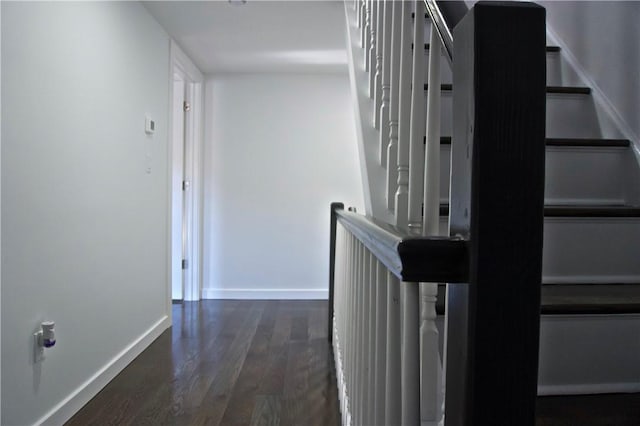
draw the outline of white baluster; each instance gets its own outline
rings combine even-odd
[[[413,91],[411,99],[410,161],[409,172],[409,226],[415,230],[419,230],[422,224],[422,186],[424,177],[424,167],[422,166],[424,159],[422,152],[425,125],[424,84],[424,53],[422,49],[424,42],[424,19],[417,19],[418,16],[424,16],[424,5],[423,1],[417,1],[413,35],[413,72],[412,81]]]
[[[429,77],[427,99],[427,111],[424,190],[424,214],[422,231],[424,235],[439,235],[440,173],[440,121],[441,109],[440,105],[441,93],[440,63],[441,57],[441,42],[435,26],[432,25],[430,39],[429,66]],[[442,366],[438,345],[439,335],[435,323],[436,314],[435,307],[437,296],[437,283],[424,283],[421,288],[422,294],[422,319],[421,330],[423,370],[422,375],[422,420],[430,425],[437,425],[442,417]]]
[[[363,247],[362,257],[361,272],[362,276],[361,305],[360,322],[361,338],[359,364],[358,370],[360,374],[359,383],[360,394],[359,401],[360,424],[367,424],[366,419],[368,395],[368,361],[369,355],[367,349],[369,345],[369,326],[368,322],[370,305],[369,307],[370,277],[369,250]]]
[[[371,20],[371,4],[373,0],[365,0],[364,3],[365,21],[365,25],[363,26],[362,39],[362,45],[364,49],[364,68],[367,73],[369,70],[369,60],[370,48],[371,36],[370,32]]]
[[[420,345],[419,322],[420,317],[419,312],[419,289],[417,283],[403,283],[401,284],[402,298],[402,310],[403,314],[402,331],[402,424],[407,425],[415,425],[420,424]]]
[[[395,187],[397,180],[397,148],[399,119],[400,85],[401,72],[400,67],[402,52],[402,35],[405,22],[403,22],[403,9],[405,2],[394,2],[393,7],[393,17],[391,47],[390,82],[389,130],[389,141],[387,147],[387,169],[386,188],[385,195],[388,209],[393,210],[395,199]]]
[[[353,408],[352,413],[354,424],[361,424],[359,398],[360,398],[359,377],[359,373],[360,365],[359,361],[361,349],[361,323],[360,319],[361,309],[361,291],[362,275],[361,277],[362,244],[357,240],[356,261],[356,279],[354,283],[355,290],[354,299],[355,308],[354,311],[354,350],[352,356],[352,376]]]
[[[355,323],[356,311],[357,265],[357,255],[358,243],[354,236],[352,239],[352,248],[351,277],[349,281],[349,296],[350,300],[349,305],[349,324],[348,322],[349,333],[347,345],[348,344],[347,375],[349,410],[352,422],[354,421],[355,407],[354,402],[354,379],[353,375],[354,371],[354,364],[353,360],[355,351],[356,331]]]
[[[422,320],[420,332],[421,338],[421,358],[422,362],[421,383],[421,420],[424,425],[433,426],[437,426],[442,417],[442,403],[443,397],[442,386],[442,363],[439,351],[439,333],[435,323],[436,318],[437,284],[433,283],[421,283],[422,301]]]
[[[427,116],[425,160],[424,193],[424,208],[423,235],[439,235],[440,171],[440,101],[441,97],[440,72],[441,43],[436,29],[432,26],[430,43],[429,66],[429,79],[427,99]]]
[[[376,260],[376,310],[377,314],[375,320],[376,325],[375,328],[376,333],[375,344],[375,376],[374,380],[375,398],[374,406],[375,410],[374,419],[371,424],[378,425],[384,425],[385,421],[386,357],[386,345],[387,341],[386,337],[387,317],[387,276],[384,267],[380,262]]]
[[[373,114],[374,122],[374,128],[380,130],[380,112],[382,100],[382,76],[383,48],[385,35],[384,32],[384,23],[386,8],[386,4],[392,0],[379,0],[377,8],[377,32],[376,51],[374,87],[374,110]]]
[[[395,8],[397,2],[387,0],[384,4],[384,32],[382,47],[383,52],[382,71],[382,95],[379,118],[380,124],[379,157],[380,165],[387,166],[387,148],[389,141],[390,134],[389,121],[390,117],[389,110],[391,75],[392,39],[393,25],[394,19],[393,8]]]
[[[394,275],[387,271],[387,315],[386,346],[386,375],[385,379],[386,383],[385,408],[385,424],[390,425],[396,425],[401,423],[401,404],[402,396],[400,382],[401,384],[400,333],[400,282]]]
[[[369,285],[368,318],[368,325],[369,337],[367,351],[368,356],[367,367],[367,380],[366,384],[367,390],[367,398],[365,416],[365,424],[375,424],[375,364],[376,342],[376,318],[378,315],[376,300],[376,286],[377,280],[376,257],[369,251],[369,270],[370,268],[368,287]]]
[[[393,83],[397,88],[397,113],[396,132],[398,141],[395,156],[396,172],[388,178],[395,178],[396,188],[395,194],[390,194],[395,200],[394,204],[395,210],[396,226],[406,227],[407,221],[408,175],[408,161],[404,161],[404,152],[409,143],[409,137],[411,102],[411,60],[409,44],[412,39],[411,32],[411,2],[404,1],[394,5],[394,24],[398,26],[398,31],[394,33],[394,52],[398,52],[394,59],[395,63],[393,69],[397,76],[393,79]],[[389,184],[387,188],[392,189]]]
[[[379,0],[372,0],[371,5],[370,38],[371,36],[370,45],[370,50],[368,58],[369,58],[369,97],[373,98],[374,93],[375,75],[376,48],[377,38],[377,22],[379,7]]]
[[[357,28],[361,28],[362,26],[361,6],[361,2],[362,1],[358,0],[355,2],[355,6],[354,9],[356,13],[356,24]]]

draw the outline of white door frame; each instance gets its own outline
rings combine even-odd
[[[170,109],[169,124],[170,128],[169,159],[169,192],[170,196],[169,207],[169,238],[168,303],[171,304],[174,277],[181,277],[182,291],[182,298],[186,301],[200,300],[202,283],[201,254],[202,168],[203,118],[203,77],[200,71],[172,39],[170,46]],[[177,74],[185,85],[185,101],[190,105],[190,111],[185,115],[184,126],[184,139],[173,137],[174,109],[174,78]],[[182,274],[182,253],[178,256],[173,253],[173,243],[178,238],[182,247],[183,223],[188,242],[184,248],[187,255],[187,267]],[[174,204],[182,207],[182,203],[174,203],[177,197],[183,198],[182,182],[173,178],[175,173],[180,173],[181,168],[185,179],[190,183],[184,198],[184,208],[173,208]],[[174,150],[184,150],[184,161],[180,164],[179,158],[174,158]],[[171,306],[167,307],[171,312]]]

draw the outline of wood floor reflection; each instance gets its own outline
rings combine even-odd
[[[330,347],[327,341],[327,301],[229,301],[207,300],[173,305],[173,327],[163,334],[66,424],[75,426],[99,425],[336,425],[340,423],[335,374]]]

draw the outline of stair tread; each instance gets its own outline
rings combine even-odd
[[[640,283],[576,283],[548,284],[544,283],[541,288],[541,315],[574,315],[597,314],[625,314],[640,313]],[[441,283],[438,287],[438,297],[436,305],[436,310],[439,315],[445,314],[445,286]]]
[[[640,207],[623,205],[544,205],[544,214],[545,218],[555,217],[594,218],[633,218],[640,217]],[[449,203],[441,203],[439,211],[441,216],[447,216],[449,213]]]
[[[584,284],[573,283],[569,284],[542,284],[542,314],[561,314],[636,313],[640,312],[640,284],[620,284],[616,283],[602,284]]]
[[[588,138],[546,138],[545,141],[546,146],[567,147],[630,147],[630,140],[626,139]],[[451,145],[451,136],[442,136],[440,139],[440,143],[446,145]],[[427,140],[425,136],[423,140]]]
[[[546,86],[546,94],[590,94],[592,90],[588,87],[576,86]],[[452,91],[452,83],[445,83],[441,85],[441,91]],[[428,84],[424,83],[424,91],[428,90]]]
[[[595,138],[546,138],[546,146],[574,146],[597,147],[630,147],[630,140],[626,139],[617,139]]]
[[[560,47],[558,46],[546,46],[546,49],[547,53],[556,53],[560,51]],[[424,50],[429,50],[430,48],[430,43],[424,43]],[[413,51],[414,47],[414,43],[411,43],[411,48]]]

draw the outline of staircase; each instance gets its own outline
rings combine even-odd
[[[640,263],[638,256],[640,232],[640,167],[632,145],[592,96],[591,89],[582,83],[578,71],[566,68],[561,41],[550,37],[547,53],[546,166],[542,304],[538,389],[540,395],[640,392]],[[370,75],[365,69],[366,52],[360,45],[363,29],[355,24],[366,15],[357,16],[365,9],[355,10],[353,2],[345,2],[351,83],[354,102],[367,210],[368,215],[391,224],[397,224],[394,209],[389,209],[386,186],[388,167],[380,157],[380,132],[374,125],[375,100],[369,96]],[[440,213],[441,236],[448,233],[449,168],[452,140],[452,76],[448,62],[444,58],[441,62]],[[432,22],[425,16],[424,43],[416,43],[425,53],[425,63],[430,50],[429,37]],[[437,311],[441,337],[444,311],[444,285],[439,285]],[[429,86],[424,84],[425,104]],[[429,81],[427,70],[423,81]]]

